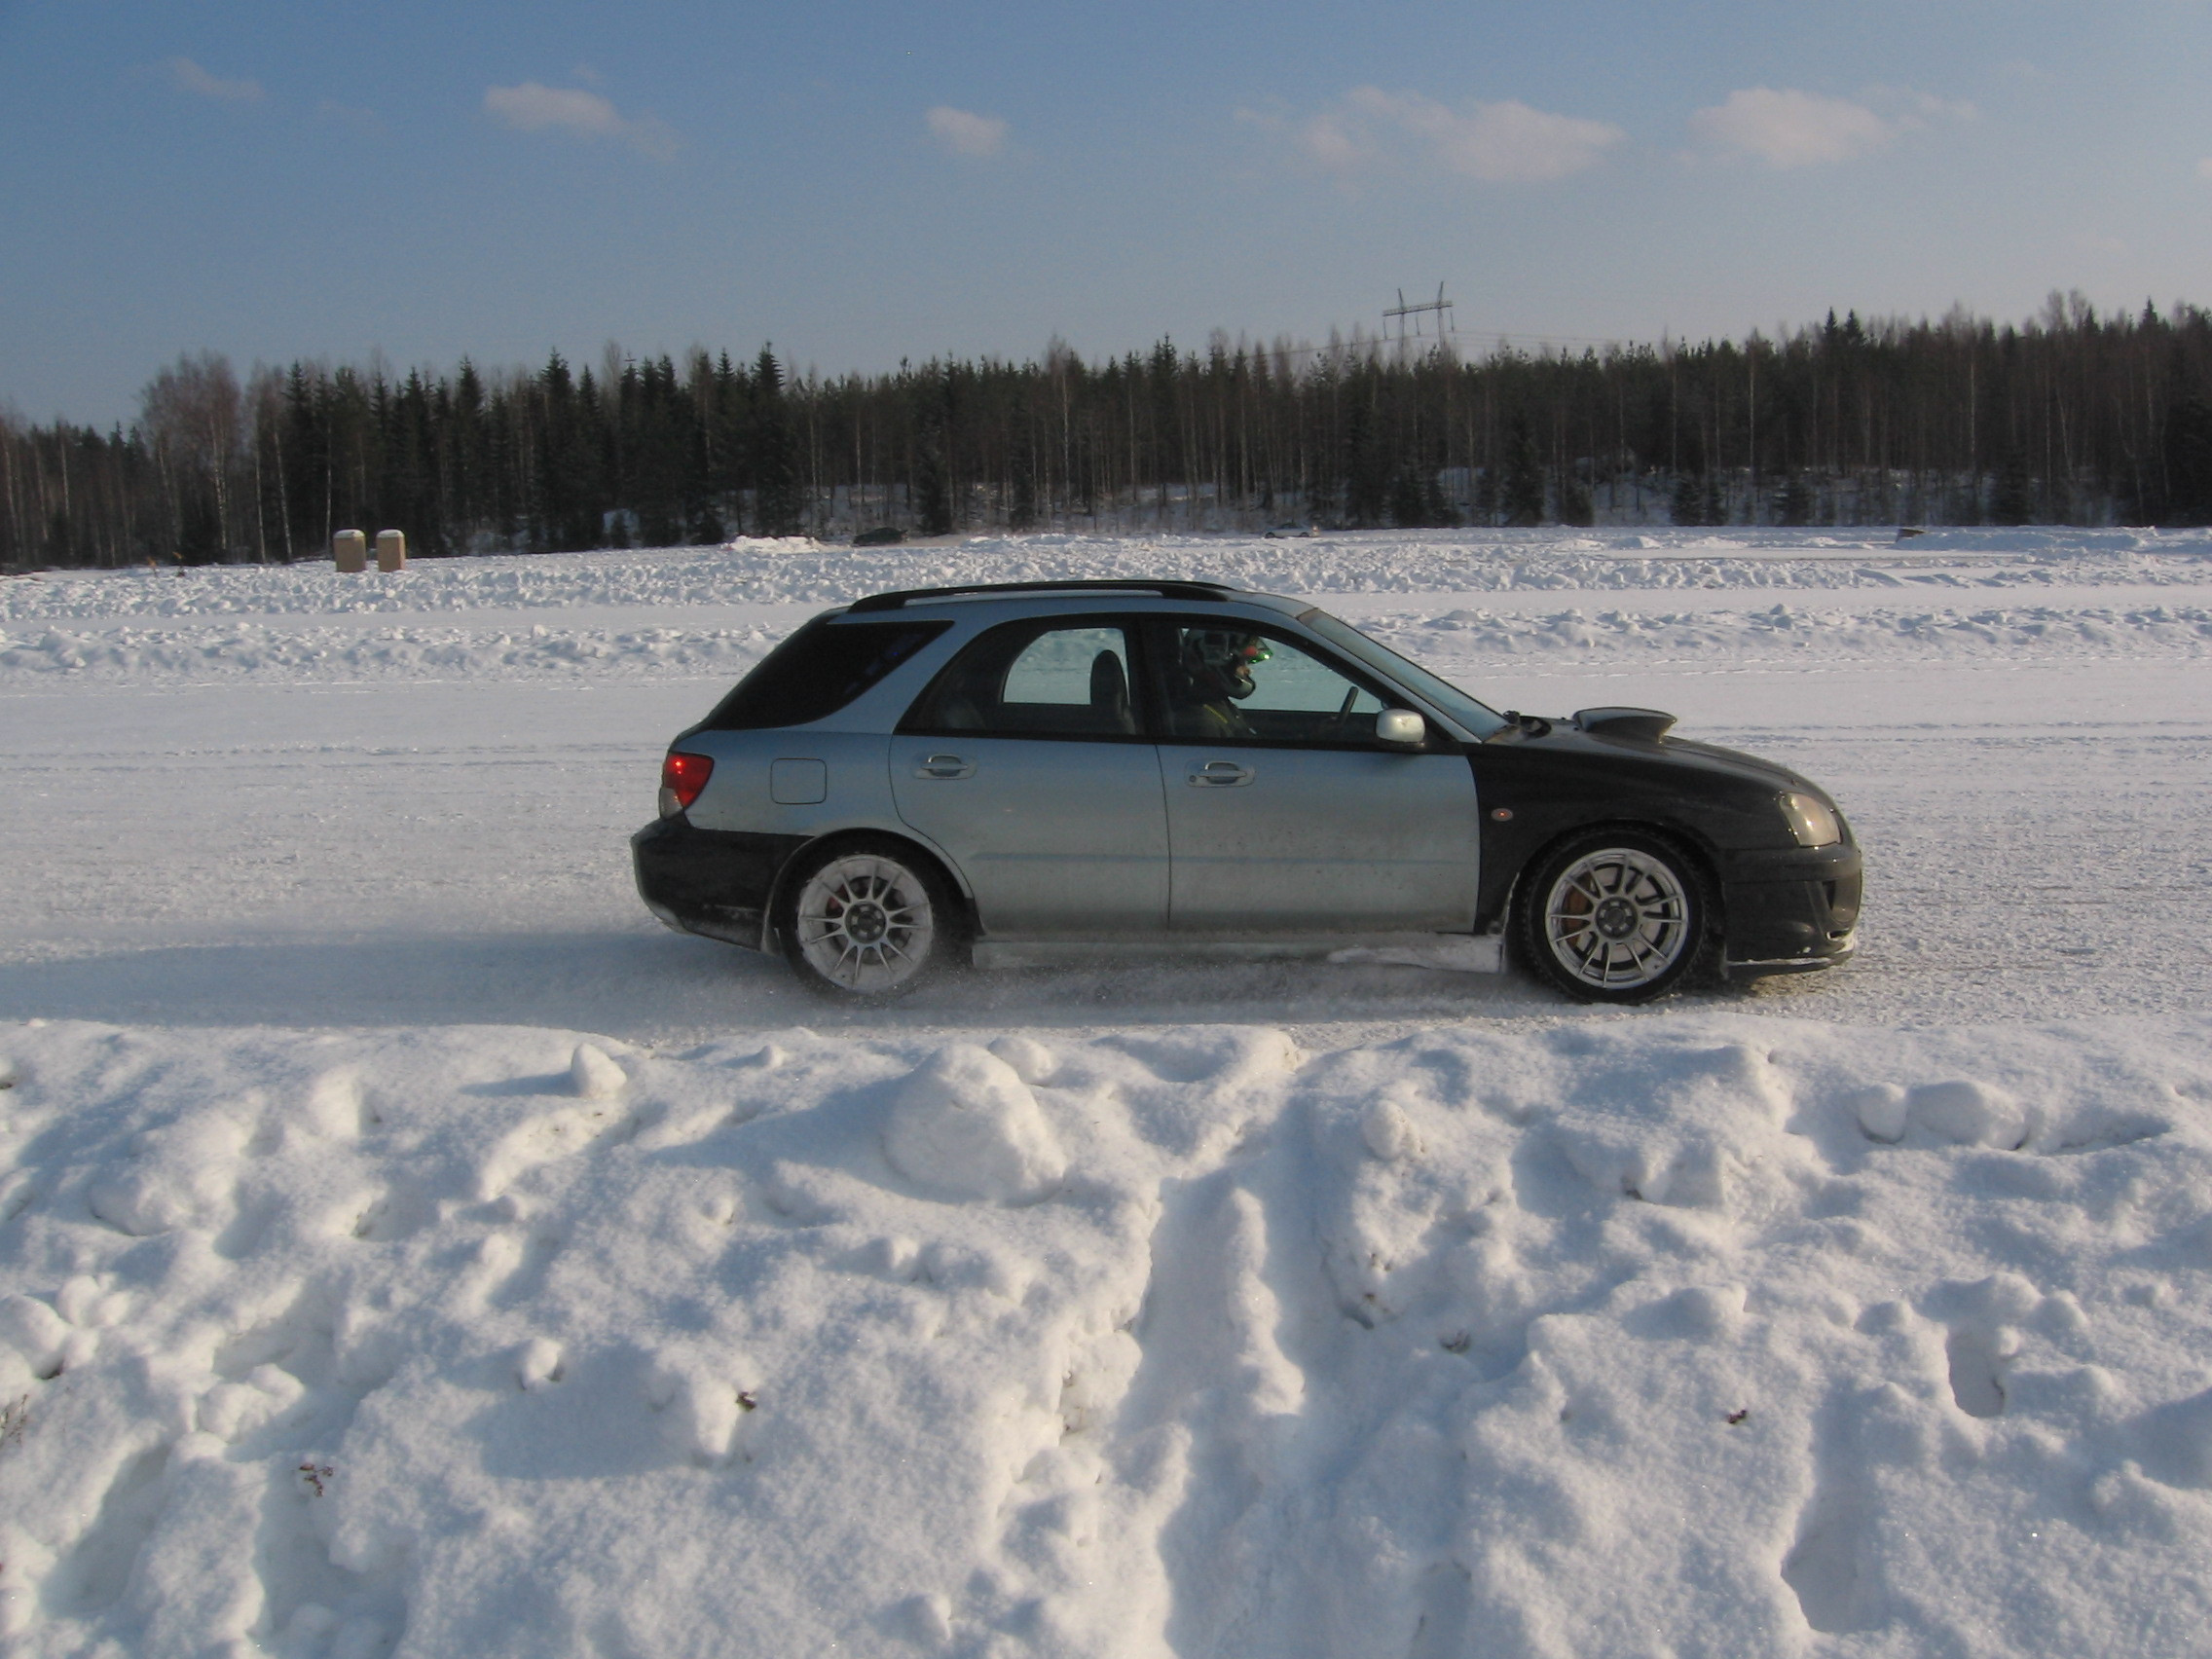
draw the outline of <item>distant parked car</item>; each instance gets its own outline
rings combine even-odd
[[[1862,860],[1837,806],[1818,786],[1773,762],[1672,736],[1670,715],[1598,707],[1559,720],[1499,712],[1305,602],[1186,580],[981,585],[880,594],[820,615],[780,645],[665,756],[658,819],[632,837],[639,890],[669,927],[786,955],[804,982],[844,998],[896,997],[979,950],[1374,946],[1471,966],[1500,966],[1507,948],[1561,992],[1589,1001],[1638,1002],[1669,991],[1705,964],[1731,977],[1825,969],[1853,953]]]

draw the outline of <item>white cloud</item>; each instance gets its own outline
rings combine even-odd
[[[1247,109],[1236,110],[1236,118],[1293,145],[1312,166],[1345,178],[1389,163],[1407,143],[1421,160],[1452,171],[1492,182],[1531,183],[1557,179],[1594,166],[1626,135],[1605,123],[1541,112],[1520,101],[1475,102],[1457,109],[1415,92],[1388,92],[1371,85],[1354,89],[1331,106],[1301,121]]]
[[[600,93],[578,88],[550,88],[534,81],[513,86],[487,88],[484,99],[485,112],[516,130],[530,132],[554,130],[581,137],[615,139],[656,159],[666,160],[677,148],[675,133],[661,122],[651,118],[632,119],[623,117],[611,101]]]
[[[1373,143],[1350,130],[1339,117],[1325,114],[1311,119],[1300,132],[1301,144],[1314,160],[1331,170],[1347,171],[1366,165],[1380,153]]]
[[[2212,182],[2212,157],[2207,157],[2199,161],[2196,165],[2196,171],[2199,177]]]
[[[485,110],[516,129],[530,131],[558,129],[588,136],[620,136],[627,126],[611,102],[599,93],[579,89],[554,89],[532,81],[511,87],[489,87],[484,98]]]
[[[1518,100],[1470,104],[1463,113],[1414,92],[1388,93],[1371,86],[1355,89],[1345,101],[1351,109],[1382,124],[1394,126],[1427,143],[1435,160],[1453,171],[1493,182],[1544,182],[1596,166],[1605,150],[1623,139],[1621,130],[1604,123],[1539,111]]]
[[[1723,104],[1695,111],[1688,122],[1697,137],[1724,151],[1754,158],[1777,169],[1843,162],[1886,146],[1895,132],[1893,124],[1862,104],[1827,95],[1761,87],[1733,92]]]
[[[937,106],[928,111],[925,118],[929,131],[949,154],[971,159],[985,159],[1002,152],[1009,129],[1007,121],[947,106]]]
[[[265,96],[264,89],[258,81],[251,78],[233,79],[216,76],[188,57],[180,56],[167,60],[165,67],[171,82],[178,90],[201,96],[223,101],[258,101]]]
[[[1980,110],[1969,100],[1951,100],[1904,89],[1872,88],[1863,94],[1868,105],[1893,110],[1895,127],[1900,129],[1923,130],[1940,125],[1964,125],[1979,119]]]

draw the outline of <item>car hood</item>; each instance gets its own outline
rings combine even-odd
[[[1590,757],[1611,756],[1780,792],[1801,789],[1833,806],[1825,791],[1786,766],[1758,756],[1672,734],[1655,738],[1582,731],[1568,719],[1556,719],[1548,732],[1519,739],[1535,751],[1568,753]]]
[[[1678,756],[1693,763],[1757,782],[1774,784],[1778,788],[1806,790],[1825,798],[1825,793],[1810,780],[1778,762],[1715,745],[1669,736],[1647,747],[1662,754]]]

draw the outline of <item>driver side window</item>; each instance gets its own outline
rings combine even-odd
[[[1164,699],[1170,735],[1189,740],[1280,742],[1357,746],[1374,742],[1377,717],[1387,705],[1370,686],[1272,631],[1177,620],[1165,630]]]

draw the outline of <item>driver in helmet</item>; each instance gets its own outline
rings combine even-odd
[[[1254,733],[1235,705],[1254,694],[1253,665],[1268,660],[1272,653],[1268,640],[1256,634],[1223,629],[1193,629],[1184,631],[1180,665],[1180,694],[1176,699],[1175,719],[1180,735],[1204,738],[1250,737]]]

